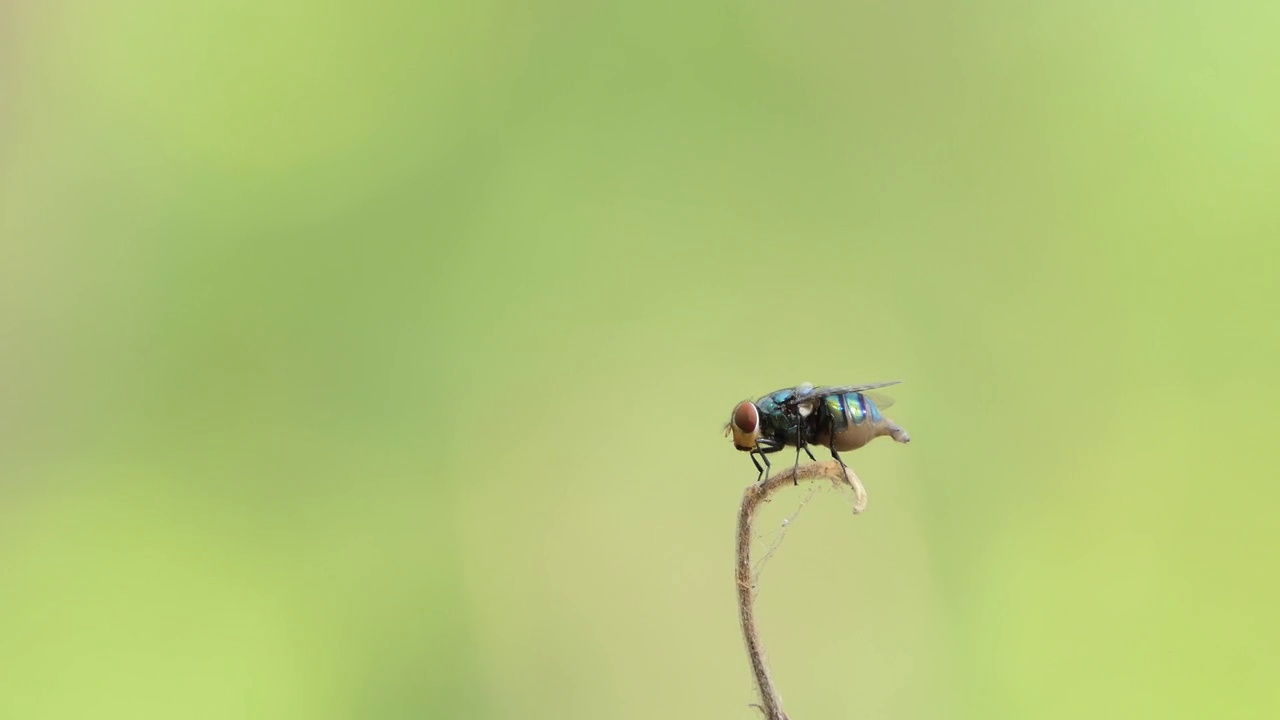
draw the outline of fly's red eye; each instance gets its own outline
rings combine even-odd
[[[742,402],[736,407],[733,417],[733,423],[736,428],[745,433],[751,433],[755,431],[758,421],[758,415],[756,407],[750,402]]]

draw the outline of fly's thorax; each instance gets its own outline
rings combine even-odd
[[[789,445],[796,445],[801,425],[804,419],[780,404],[757,401],[760,411],[760,429],[763,437]]]

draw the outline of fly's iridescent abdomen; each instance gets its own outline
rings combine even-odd
[[[860,448],[878,436],[889,436],[899,442],[908,442],[910,438],[904,430],[885,417],[872,398],[860,391],[828,395],[824,397],[816,442],[837,451],[846,451]]]

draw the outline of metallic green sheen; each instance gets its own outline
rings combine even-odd
[[[870,396],[863,395],[866,407],[873,422],[878,423],[884,419],[880,410]]]
[[[777,437],[789,444],[794,444],[798,441],[799,429],[795,421],[787,417],[782,408],[783,404],[795,394],[793,389],[783,389],[762,397],[754,402],[759,413],[760,431],[765,437]]]
[[[865,422],[867,413],[863,404],[864,400],[863,396],[859,393],[848,393],[844,395],[844,400],[854,424],[859,425]]]
[[[823,400],[826,407],[827,413],[831,420],[834,430],[838,432],[848,426],[848,419],[845,413],[843,400],[841,396],[837,395],[830,395]]]

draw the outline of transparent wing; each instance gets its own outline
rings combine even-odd
[[[811,397],[815,395],[822,396],[855,392],[864,392],[898,384],[902,381],[887,381],[876,383],[857,385],[835,386],[823,386],[815,388],[807,397]]]
[[[783,405],[799,406],[808,401],[833,395],[855,392],[865,393],[882,409],[892,406],[895,401],[889,396],[879,393],[868,393],[869,390],[896,385],[902,381],[888,381],[861,385],[829,386],[812,387],[807,383],[797,387],[793,396],[786,401]],[[800,414],[809,414],[802,406]],[[812,408],[812,404],[804,407]]]
[[[879,409],[883,410],[888,408],[895,404],[896,400],[892,397],[879,392],[868,392],[864,391],[862,394],[872,400]]]

